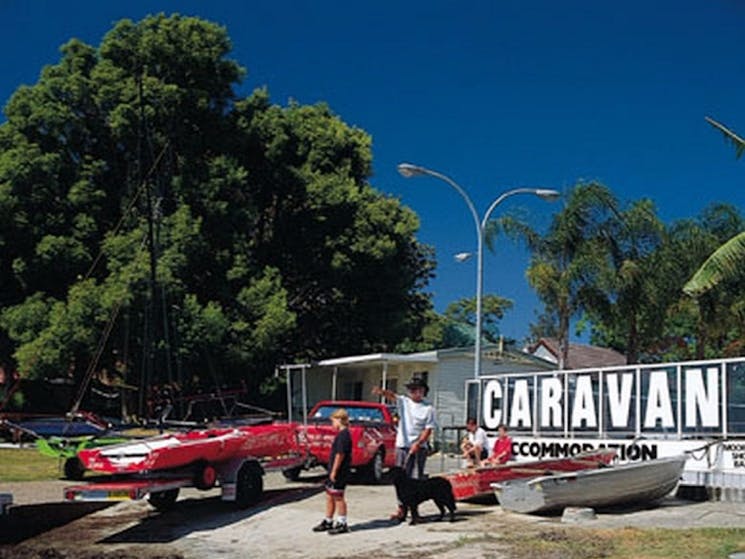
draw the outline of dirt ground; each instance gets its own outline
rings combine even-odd
[[[548,538],[559,531],[573,528],[561,522],[561,516],[534,516],[506,513],[493,501],[459,504],[456,523],[435,521],[437,509],[430,501],[419,509],[426,521],[419,525],[398,524],[388,518],[395,505],[394,489],[389,483],[375,486],[354,484],[347,489],[351,533],[335,536],[312,532],[311,527],[323,517],[325,496],[321,489],[321,474],[312,472],[303,476],[299,482],[289,483],[278,473],[265,475],[265,495],[260,504],[245,510],[237,510],[232,503],[222,502],[217,488],[206,492],[184,489],[174,509],[163,513],[155,511],[146,502],[92,503],[62,503],[64,481],[0,484],[0,492],[13,492],[15,504],[8,515],[0,518],[0,558],[42,559],[156,559],[192,559],[208,557],[337,558],[360,559],[364,557],[464,559],[513,557],[515,550],[499,539],[502,534],[536,534]],[[585,524],[592,527],[745,527],[745,507],[740,503],[690,503],[669,498],[659,506],[629,511],[601,514]]]

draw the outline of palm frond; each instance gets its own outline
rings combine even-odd
[[[737,277],[743,273],[742,266],[745,261],[745,231],[737,235],[716,250],[703,264],[682,289],[686,294],[693,297],[698,297],[725,280]]]
[[[495,248],[495,241],[500,235],[504,235],[510,239],[524,242],[530,251],[536,250],[541,242],[541,238],[540,234],[530,227],[524,220],[508,214],[488,221],[485,228],[484,237],[486,246],[490,251],[494,252]]]
[[[721,131],[726,141],[730,142],[735,149],[735,154],[737,160],[745,153],[745,140],[729,129],[720,123],[709,117],[705,117],[706,121],[715,128]]]

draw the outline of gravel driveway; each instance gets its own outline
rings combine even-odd
[[[311,527],[323,517],[325,497],[321,489],[322,475],[304,475],[299,482],[287,483],[279,473],[265,476],[265,496],[261,503],[247,510],[237,510],[232,503],[221,502],[218,489],[205,492],[184,489],[174,509],[165,513],[156,512],[146,502],[94,503],[62,503],[64,481],[0,484],[0,492],[13,492],[15,504],[8,516],[0,518],[0,557],[90,559],[103,557],[126,559],[233,557],[312,558],[413,558],[464,559],[509,557],[509,549],[498,541],[501,533],[521,531],[525,534],[567,527],[558,516],[534,516],[505,513],[494,503],[459,503],[456,523],[435,521],[438,510],[431,501],[422,505],[420,511],[427,521],[417,526],[395,523],[387,518],[396,506],[392,485],[349,485],[347,492],[351,533],[334,536],[312,532]],[[584,523],[588,527],[654,526],[679,528],[713,526],[745,527],[745,511],[741,503],[690,503],[670,498],[658,507],[614,514],[598,514],[596,519]]]

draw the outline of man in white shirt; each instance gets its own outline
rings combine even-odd
[[[469,466],[480,467],[481,461],[486,459],[489,453],[488,446],[489,445],[486,433],[478,424],[474,417],[468,417],[466,424],[467,434],[461,446],[462,454],[462,458],[469,460]]]
[[[400,395],[390,390],[377,387],[373,387],[373,394],[384,396],[387,400],[396,402],[399,419],[397,428],[396,445],[396,465],[405,469],[407,477],[417,479],[423,479],[426,460],[429,453],[429,439],[436,426],[436,420],[434,407],[423,399],[429,390],[426,382],[419,377],[414,377],[406,386],[409,395]],[[400,503],[398,513],[394,516],[402,518],[403,509]]]

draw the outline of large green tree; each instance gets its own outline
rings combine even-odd
[[[663,241],[664,225],[657,217],[652,201],[645,199],[634,202],[624,209],[620,209],[615,201],[611,202],[612,212],[608,213],[604,222],[598,224],[598,230],[602,232],[599,248],[606,253],[605,268],[598,278],[597,289],[591,291],[593,295],[585,304],[586,314],[591,324],[591,341],[595,344],[613,348],[624,353],[628,363],[637,363],[644,352],[656,342],[663,326],[668,300],[663,294],[671,292],[661,272],[666,267],[659,260],[657,250]]]
[[[668,285],[677,291],[676,303],[667,311],[665,335],[669,341],[666,353],[667,358],[707,358],[740,355],[744,349],[742,341],[745,336],[745,277],[737,274],[720,279],[719,288],[706,291],[693,298],[683,295],[684,286],[708,256],[745,226],[745,222],[737,209],[727,204],[716,204],[704,210],[698,218],[677,221],[671,225],[667,240],[659,259],[671,263],[667,277]]]
[[[609,266],[597,293],[599,297],[586,306],[586,322],[590,324],[592,343],[609,346],[625,353],[629,362],[648,361],[680,360],[728,355],[735,351],[736,341],[742,337],[742,322],[738,308],[742,307],[742,288],[731,280],[727,289],[703,295],[697,301],[682,295],[681,288],[693,272],[714,248],[742,227],[742,219],[735,208],[726,204],[717,204],[705,209],[699,217],[679,220],[665,227],[657,220],[650,202],[643,200],[631,204],[627,210],[619,212],[606,227],[609,232]]]
[[[425,315],[426,320],[420,335],[415,339],[407,339],[397,346],[395,350],[403,352],[426,351],[435,349],[472,346],[475,339],[475,314],[476,304],[475,297],[458,299],[448,305],[443,314],[431,310]],[[487,342],[495,343],[499,340],[500,334],[498,323],[513,305],[511,300],[492,294],[488,294],[483,297],[482,306],[482,336]]]
[[[498,323],[504,316],[505,312],[513,308],[513,301],[493,294],[485,294],[482,301],[482,335],[488,342],[495,343],[499,340],[500,333]],[[445,317],[451,321],[475,327],[476,321],[476,298],[464,298],[449,304],[445,311]],[[470,338],[472,344],[475,337],[475,331]]]
[[[234,91],[246,71],[228,55],[232,47],[225,28],[196,18],[160,14],[137,22],[122,20],[106,35],[98,49],[74,39],[62,47],[60,63],[44,68],[36,85],[19,87],[5,107],[7,121],[0,126],[0,318],[0,360],[15,363],[23,375],[34,378],[69,375],[78,383],[87,372],[104,369],[120,371],[131,385],[178,380],[242,381],[255,388],[268,378],[277,362],[361,351],[393,349],[400,341],[420,339],[432,305],[425,290],[433,269],[432,252],[414,239],[419,223],[412,211],[371,187],[371,139],[364,131],[347,125],[324,104],[277,106],[263,88],[242,99]]]

